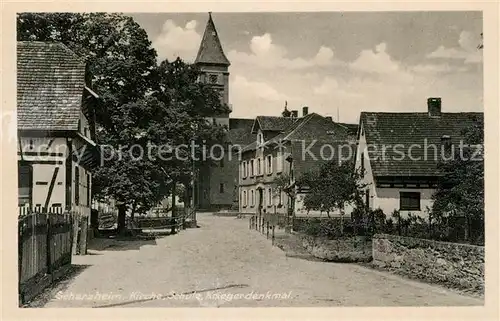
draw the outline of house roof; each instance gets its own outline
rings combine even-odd
[[[291,142],[291,146],[294,169],[294,175],[298,177],[307,172],[313,170],[317,170],[322,165],[328,162],[334,161],[339,163],[354,159],[356,148],[356,142],[352,140],[345,140],[341,139],[335,140],[332,139],[328,140],[315,140],[293,141]]]
[[[338,125],[343,126],[346,128],[347,128],[348,134],[352,136],[356,136],[359,128],[359,124],[355,124],[341,123],[337,123]]]
[[[294,123],[300,120],[300,118],[283,117],[273,116],[256,116],[252,129],[252,133],[256,133],[259,128],[263,131],[282,131]]]
[[[442,159],[441,154],[441,147],[443,136],[448,136],[452,145],[457,147],[464,138],[463,131],[475,123],[483,124],[483,113],[442,113],[440,117],[431,117],[426,113],[385,113],[361,112],[360,124],[363,128],[368,146],[372,146],[368,150],[373,176],[435,176],[440,174],[437,166]],[[433,144],[437,147],[437,158],[433,148],[428,146]],[[385,157],[383,151],[383,146],[385,146]]]
[[[338,139],[347,140],[347,131],[346,127],[333,122],[329,119],[315,113],[311,113],[301,118],[281,118],[288,119],[288,125],[284,127],[285,122],[281,123],[275,122],[282,128],[281,133],[275,136],[264,143],[264,146],[268,146],[279,142],[290,141],[298,141],[302,142],[307,141],[318,141],[331,142]],[[256,140],[250,144],[244,147],[242,151],[243,152],[254,150],[257,146]],[[273,127],[266,127],[269,128],[278,128],[278,126]]]
[[[227,66],[231,65],[229,61],[224,53],[221,43],[219,39],[218,34],[212,19],[211,13],[209,13],[209,17],[197,55],[195,62],[197,64],[202,63],[213,64],[217,64]]]
[[[22,41],[17,43],[17,105],[18,129],[25,130],[78,130],[82,101],[85,85],[85,62],[64,45],[60,43]]]

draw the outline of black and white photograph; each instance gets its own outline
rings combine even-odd
[[[119,12],[112,12],[17,12],[16,17],[16,120],[1,129],[17,149],[17,213],[18,301],[19,308],[183,308],[342,307],[482,307],[485,303],[485,160],[489,150],[485,146],[484,52],[488,46],[482,11],[372,11],[236,12],[200,10],[196,12]]]

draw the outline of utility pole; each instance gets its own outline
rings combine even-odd
[[[196,175],[195,160],[193,156],[192,169],[192,176],[193,174],[192,183],[192,207],[191,207],[193,212],[192,219],[194,222],[195,227],[197,225],[196,220],[196,204],[195,200],[196,190]]]

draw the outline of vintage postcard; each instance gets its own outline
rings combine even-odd
[[[4,13],[3,38],[2,160],[4,245],[11,244],[3,259],[10,282],[3,295],[12,305],[9,317],[30,318],[68,313],[69,318],[105,316],[135,318],[200,317],[212,310],[213,318],[326,318],[453,317],[493,318],[498,294],[498,223],[498,29],[498,3],[387,4],[248,4],[62,3],[40,4],[7,3]],[[120,309],[110,313],[109,308],[189,308],[166,310]],[[88,313],[57,308],[101,308]]]

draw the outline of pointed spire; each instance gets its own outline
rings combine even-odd
[[[196,63],[203,63],[216,64],[228,66],[231,64],[225,55],[217,33],[212,17],[211,12],[209,12],[209,17],[203,37],[200,46],[195,62]]]

